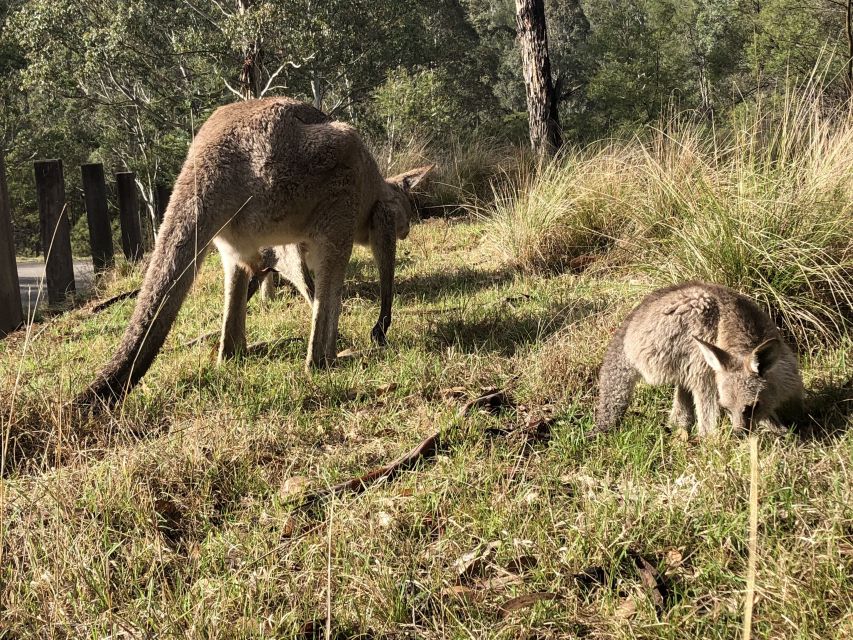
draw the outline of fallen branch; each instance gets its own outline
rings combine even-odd
[[[91,313],[96,313],[104,310],[118,302],[137,296],[141,289],[136,289],[130,291],[124,292],[100,302],[92,305],[90,309]]]
[[[442,447],[441,436],[441,431],[437,430],[408,452],[386,465],[374,469],[361,476],[355,477],[332,486],[312,491],[304,494],[302,506],[306,506],[325,498],[338,495],[345,492],[361,493],[367,489],[370,484],[383,480],[391,479],[401,471],[409,468],[420,459],[426,459],[436,456]],[[460,411],[459,416],[464,417],[476,408],[485,407],[495,408],[506,405],[507,397],[505,390],[493,390],[468,402]]]
[[[441,448],[441,442],[440,429],[426,438],[408,452],[386,465],[376,468],[361,476],[350,479],[332,486],[307,493],[303,499],[303,507],[327,497],[335,496],[345,492],[360,493],[367,489],[370,484],[382,480],[391,479],[401,471],[409,468],[417,461],[422,458],[427,459],[435,456]]]

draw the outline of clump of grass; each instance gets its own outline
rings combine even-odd
[[[691,119],[677,118],[630,141],[577,150],[499,187],[494,201],[480,210],[489,219],[488,243],[509,264],[527,272],[563,270],[580,254],[608,249],[607,264],[630,265],[661,285],[695,279],[725,284],[757,299],[801,342],[835,342],[849,330],[853,312],[853,125],[846,110],[828,109],[818,88],[807,88],[802,93],[789,92],[782,105],[757,105],[734,121],[729,130],[721,133]]]
[[[496,183],[492,202],[476,208],[476,213],[490,221],[486,241],[507,263],[528,273],[539,273],[566,269],[577,257],[600,251],[609,245],[623,220],[612,214],[612,204],[620,200],[622,184],[612,178],[621,172],[624,159],[611,145],[593,151],[577,151],[569,153],[553,162],[533,167],[520,167],[516,175]]]
[[[393,147],[374,148],[374,156],[380,161],[380,168],[388,177],[420,165],[435,164],[436,168],[430,176],[429,188],[419,194],[421,211],[424,217],[446,216],[465,211],[467,207],[475,206],[491,200],[494,195],[494,183],[533,166],[533,159],[526,148],[500,143],[492,139],[475,137],[466,139],[453,138],[439,145],[420,138],[412,138]]]
[[[774,313],[781,325],[806,344],[813,338],[834,342],[849,329],[853,308],[853,214],[853,126],[845,114],[826,109],[818,92],[801,95],[789,94],[781,113],[757,108],[728,134],[729,144],[710,155],[686,135],[660,144],[663,153],[646,155],[647,167],[657,193],[647,201],[651,207],[637,207],[636,226],[647,230],[654,224],[664,229],[664,234],[642,234],[638,244],[639,266],[661,284],[696,279],[718,282],[749,294]],[[685,164],[678,158],[698,155],[705,155],[690,180],[667,166]],[[666,199],[677,216],[669,219],[662,218],[656,203]],[[654,242],[643,242],[643,237],[658,236]]]

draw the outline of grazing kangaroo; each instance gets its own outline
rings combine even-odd
[[[769,316],[747,297],[722,286],[702,283],[687,283],[655,291],[644,299],[626,318],[609,344],[600,373],[596,425],[603,432],[616,426],[627,410],[635,384],[641,375],[649,384],[675,384],[676,388],[670,419],[672,423],[685,428],[697,421],[700,436],[716,431],[720,406],[728,412],[735,431],[741,431],[760,421],[778,422],[777,410],[784,405],[801,403],[803,387],[795,355],[784,342]]]
[[[396,240],[406,238],[413,211],[412,189],[431,171],[431,165],[385,180],[354,127],[333,120],[311,106],[284,97],[241,102],[218,108],[199,130],[178,176],[133,315],[114,356],[93,382],[74,402],[79,406],[115,403],[144,376],[165,340],[211,241],[221,254],[225,277],[225,309],[219,353],[220,362],[245,350],[246,301],[250,275],[262,271],[260,248],[280,245],[291,276],[303,279],[303,295],[312,302],[312,322],[306,367],[326,366],[335,360],[342,287],[353,243],[370,246],[380,273],[380,315],[371,336],[382,344],[391,321]],[[305,275],[309,267],[314,275],[311,288]]]

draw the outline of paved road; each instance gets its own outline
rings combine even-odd
[[[47,293],[44,284],[44,262],[18,262],[17,267],[22,303],[25,315],[29,315],[36,302],[41,305],[46,304]],[[74,264],[76,288],[78,292],[83,292],[90,286],[93,279],[93,268],[90,260],[75,260]]]

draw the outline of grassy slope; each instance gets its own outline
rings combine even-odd
[[[329,583],[333,627],[344,637],[460,637],[727,638],[739,636],[745,580],[749,456],[746,440],[726,437],[701,442],[664,429],[668,391],[641,388],[624,429],[588,442],[595,371],[610,332],[649,286],[624,274],[607,279],[588,276],[519,276],[504,270],[481,250],[482,225],[436,221],[417,227],[402,247],[391,349],[363,354],[327,373],[306,375],[302,368],[309,317],[303,302],[287,295],[264,308],[254,299],[250,305],[250,341],[298,337],[274,352],[215,367],[212,344],[184,349],[180,344],[217,326],[221,302],[220,271],[209,263],[152,371],[115,419],[76,432],[52,415],[55,405],[83,386],[116,346],[133,304],[125,302],[93,318],[80,311],[53,321],[31,342],[19,335],[0,343],[1,425],[27,452],[7,451],[0,496],[0,637],[100,637],[112,633],[135,637],[154,630],[167,637],[288,637],[312,620],[324,620]],[[832,437],[761,436],[757,638],[853,638],[853,459],[848,378],[853,347],[847,346],[806,364],[807,385],[820,397],[820,421],[839,429]],[[394,481],[308,511],[293,510],[291,491],[301,478],[320,486],[385,463],[443,424],[450,445],[439,457]],[[350,267],[339,347],[365,350],[377,309],[375,275],[366,253],[358,252]],[[461,385],[469,396],[510,382],[520,410],[455,419],[460,401],[441,391]],[[557,416],[549,440],[489,434],[549,409]],[[631,564],[638,552],[665,574],[664,603],[657,605]],[[544,591],[560,596],[508,613],[500,609],[510,597]],[[472,550],[487,557],[459,578],[457,561]],[[588,567],[601,567],[600,580],[578,582],[571,576]],[[110,294],[131,287],[133,276],[109,284]],[[508,576],[501,585],[483,580]]]

